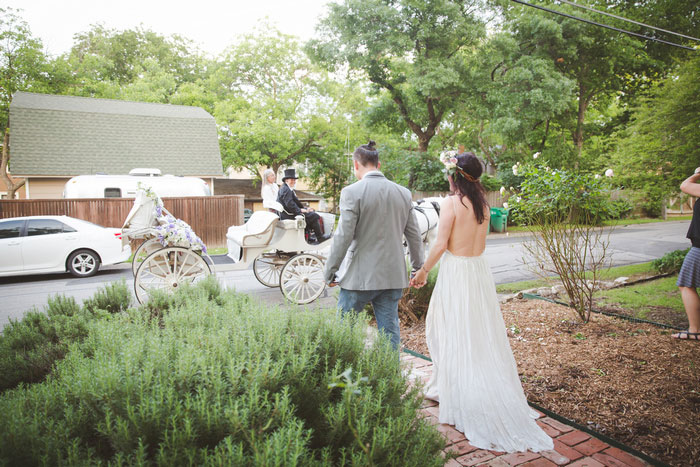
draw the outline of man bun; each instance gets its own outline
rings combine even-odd
[[[364,167],[369,166],[373,167],[377,167],[379,159],[378,151],[375,149],[376,145],[375,141],[369,139],[369,142],[356,148],[353,154],[353,159],[357,161]]]

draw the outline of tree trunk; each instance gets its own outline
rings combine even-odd
[[[430,141],[430,138],[424,137],[419,137],[419,143],[418,148],[419,152],[427,152]]]
[[[576,128],[573,137],[573,141],[578,151],[576,165],[578,168],[578,159],[581,155],[583,146],[583,126],[587,107],[590,101],[590,95],[586,95],[585,89],[583,85],[580,85],[579,90],[579,94],[577,120]]]
[[[7,199],[14,199],[16,191],[24,185],[25,185],[26,179],[22,179],[15,184],[8,175],[8,168],[10,156],[9,143],[9,127],[5,129],[3,140],[2,155],[0,165],[0,176],[7,186]]]

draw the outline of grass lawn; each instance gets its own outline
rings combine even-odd
[[[604,269],[598,274],[598,278],[602,280],[614,280],[620,277],[628,277],[632,279],[654,275],[658,273],[651,267],[651,261],[646,263],[632,264],[625,266],[617,266],[613,268]],[[544,279],[533,279],[525,281],[513,282],[506,284],[498,284],[495,290],[499,293],[514,293],[523,290],[532,289],[536,287],[546,287],[552,285],[551,282]],[[555,281],[556,277],[553,276],[551,281]]]
[[[657,315],[662,309],[665,313],[676,314],[681,318],[685,317],[685,312],[679,291],[676,285],[677,275],[651,281],[631,286],[595,292],[594,296],[598,305],[610,306],[614,308],[623,308],[632,312],[634,317],[645,319],[658,319],[651,315]]]
[[[688,215],[689,216],[678,216],[668,217],[667,219],[653,218],[631,218],[610,220],[604,221],[604,225],[612,226],[625,225],[639,224],[652,223],[672,221],[691,220],[692,216]]]
[[[688,215],[689,216],[678,216],[670,217],[665,220],[660,218],[632,218],[609,220],[603,222],[603,225],[608,226],[623,226],[627,225],[640,224],[664,222],[674,221],[691,220],[692,216]],[[532,229],[527,226],[521,226],[509,225],[506,230],[511,233],[528,232]]]
[[[613,280],[619,277],[628,277],[632,279],[653,275],[658,273],[651,267],[651,262],[647,262],[637,264],[614,267],[603,270],[599,272],[599,280]],[[533,288],[549,286],[552,285],[551,282],[544,279],[534,279],[497,285],[497,293],[515,293],[519,291]],[[557,277],[552,277],[550,281],[555,281]]]

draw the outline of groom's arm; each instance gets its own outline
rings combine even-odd
[[[340,204],[340,217],[338,226],[333,236],[330,255],[326,262],[324,272],[324,277],[327,284],[335,281],[335,275],[339,268],[355,235],[355,230],[357,223],[359,214],[357,204],[357,200],[353,199],[344,188],[341,192],[339,206]]]
[[[417,271],[424,264],[424,249],[418,224],[412,204],[409,200],[409,214],[404,231],[404,235],[406,239],[409,250],[411,262],[412,270]]]

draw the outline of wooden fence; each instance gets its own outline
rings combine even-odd
[[[226,247],[226,232],[231,225],[241,225],[243,221],[243,195],[223,195],[225,196],[163,198],[165,208],[174,216],[188,223],[209,248]],[[134,203],[134,199],[112,198],[95,198],[93,199],[40,199],[18,200],[0,200],[0,218],[40,215],[65,215],[86,220],[107,227],[121,228]]]

